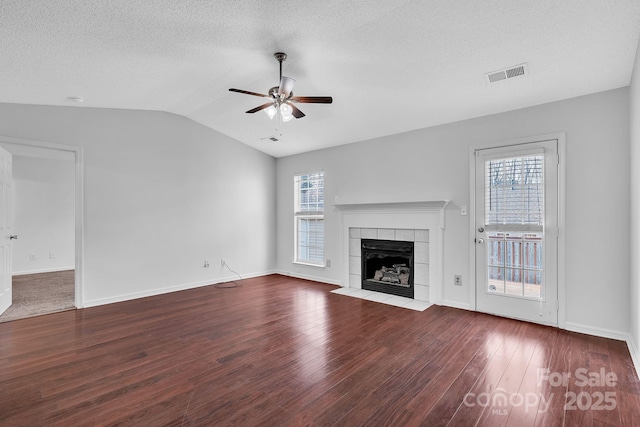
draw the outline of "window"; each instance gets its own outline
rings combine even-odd
[[[324,171],[306,174],[296,175],[294,179],[295,191],[294,201],[295,233],[295,262],[320,266],[324,266]]]

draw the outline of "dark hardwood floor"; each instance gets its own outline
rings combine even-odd
[[[236,425],[259,426],[445,426],[595,426],[640,425],[640,386],[625,343],[456,309],[435,306],[420,312],[329,293],[333,286],[273,275],[244,281],[241,287],[221,289],[212,286],[82,310],[69,311],[0,324],[0,426],[118,426],[213,426]]]

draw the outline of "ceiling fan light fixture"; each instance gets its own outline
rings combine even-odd
[[[292,108],[289,104],[285,102],[280,105],[280,110],[284,120],[286,121],[290,120],[292,116],[293,109]],[[288,120],[285,119],[289,118],[288,119]]]
[[[263,110],[267,116],[271,119],[273,119],[277,113],[276,107],[274,105],[270,105],[272,106],[266,108]]]
[[[279,96],[280,95],[284,95],[284,97],[289,97],[296,81],[295,79],[289,77],[283,76],[282,75],[278,91]]]
[[[294,117],[295,116],[290,115],[288,116],[283,116],[283,117],[282,121],[286,123],[287,122],[291,121]]]

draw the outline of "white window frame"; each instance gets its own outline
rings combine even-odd
[[[311,172],[299,173],[294,175],[294,258],[293,263],[317,267],[325,267],[324,242],[324,170],[318,170]],[[304,259],[300,259],[300,248],[298,224],[300,219],[311,219],[320,220],[323,222],[322,251],[322,255],[320,260]],[[323,207],[316,210],[301,210],[299,205],[300,193],[300,183],[302,182],[301,178],[310,176],[320,174],[322,178],[322,193]]]

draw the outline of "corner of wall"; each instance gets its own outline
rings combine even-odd
[[[638,346],[634,341],[634,337],[630,335],[626,341],[630,355],[632,359],[633,364],[635,368],[637,378],[640,378],[640,353],[637,352]]]
[[[630,218],[630,260],[638,259],[640,255],[640,126],[640,43],[636,52],[636,56],[630,84],[629,97],[630,149]],[[640,377],[640,356],[638,352],[640,340],[640,265],[630,261],[630,292],[629,323],[630,336],[627,341],[630,353],[637,371]]]

